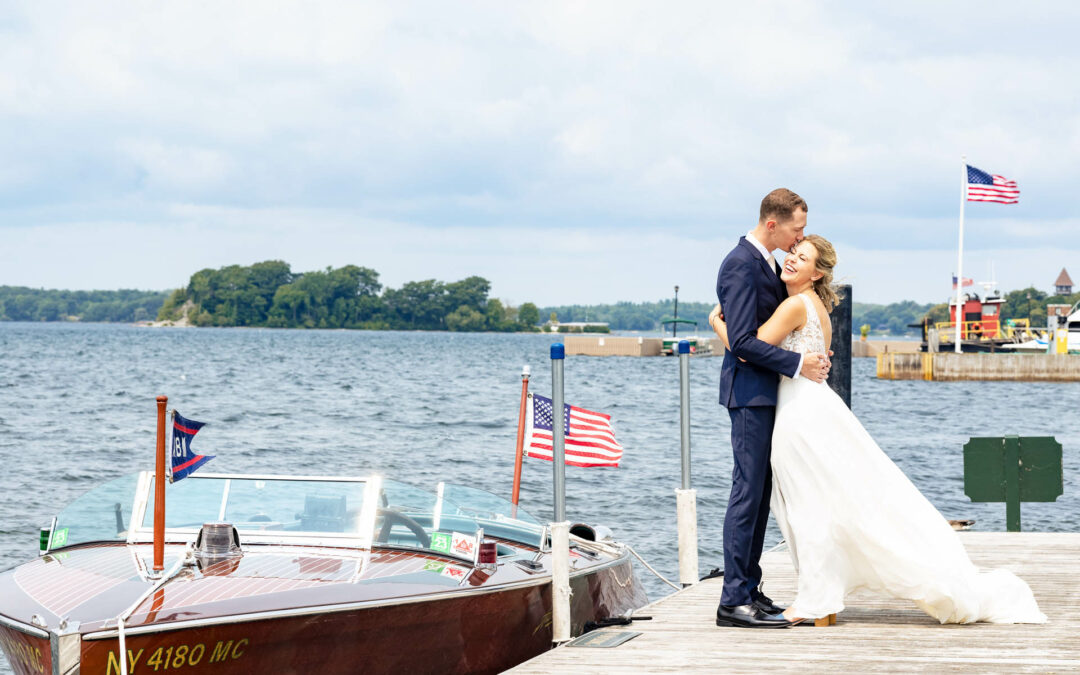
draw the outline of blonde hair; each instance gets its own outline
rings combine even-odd
[[[837,256],[834,248],[830,242],[820,235],[812,234],[806,236],[803,241],[808,242],[814,246],[817,252],[817,259],[815,265],[816,271],[823,275],[813,283],[813,289],[822,301],[827,311],[831,313],[834,307],[840,303],[841,297],[833,285],[833,269],[837,263]]]

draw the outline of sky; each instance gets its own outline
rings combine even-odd
[[[1019,205],[969,203],[965,209],[963,275],[979,282],[994,276],[1004,291],[1031,285],[1048,291],[1063,266],[1080,280],[1080,204],[1073,193],[1080,167],[1080,6],[1075,3],[951,2],[861,3],[821,2],[276,2],[251,2],[121,3],[6,2],[0,5],[0,284],[63,289],[177,289],[197,270],[280,258],[298,272],[355,264],[375,269],[387,287],[422,279],[456,280],[476,274],[491,280],[493,297],[544,306],[666,299],[679,284],[681,300],[712,302],[718,263],[756,221],[761,198],[774,187],[790,187],[807,200],[809,231],[833,240],[839,255],[836,280],[852,285],[855,302],[945,301],[956,269],[963,155],[975,167],[1019,182]]]

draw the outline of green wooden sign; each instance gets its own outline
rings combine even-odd
[[[1062,446],[1052,437],[1028,437],[1007,436],[1003,437],[972,437],[964,447],[964,493],[974,502],[1005,502],[1007,531],[1020,531],[1020,502],[1051,502],[1063,494]]]

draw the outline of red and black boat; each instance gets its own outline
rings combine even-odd
[[[39,558],[0,574],[0,644],[16,674],[269,672],[342,673],[371,672],[498,672],[548,649],[552,642],[550,552],[546,527],[497,496],[471,487],[441,484],[432,492],[378,477],[354,478],[205,474],[167,485],[163,571],[152,570],[154,475],[147,471],[115,479],[74,500],[43,533]],[[590,621],[625,615],[647,602],[627,549],[592,528],[580,526],[573,531],[571,553],[572,625],[575,635]]]

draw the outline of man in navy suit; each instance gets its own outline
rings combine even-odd
[[[806,377],[819,382],[826,380],[829,364],[827,354],[800,354],[778,348],[756,338],[756,332],[788,295],[780,276],[780,268],[771,255],[771,250],[789,250],[803,238],[807,220],[807,206],[804,200],[792,191],[782,188],[770,192],[762,201],[758,225],[742,239],[721,264],[717,281],[718,308],[710,317],[710,326],[722,307],[731,347],[725,354],[720,378],[720,403],[729,410],[734,461],[731,490],[723,527],[724,585],[716,623],[725,626],[779,628],[791,625],[782,615],[783,610],[762,593],[760,560],[768,517],[772,478],[770,465],[771,439],[775,417],[779,376]]]

